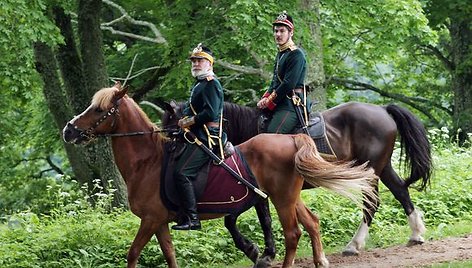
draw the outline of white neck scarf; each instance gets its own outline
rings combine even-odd
[[[200,71],[194,74],[194,77],[199,80],[205,79],[206,77],[211,76],[215,76],[215,75],[211,69],[210,70],[204,71]]]

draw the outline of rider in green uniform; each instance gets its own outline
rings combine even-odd
[[[222,131],[222,116],[224,99],[222,86],[213,73],[213,55],[210,49],[199,44],[193,51],[190,57],[192,64],[192,74],[196,79],[191,91],[190,98],[183,112],[184,118],[179,120],[178,124],[183,130],[188,129],[197,136],[198,139],[211,149],[215,149],[221,152],[221,139],[224,133]],[[175,230],[197,230],[202,228],[198,217],[196,205],[196,200],[192,182],[196,177],[200,169],[210,160],[210,156],[194,143],[186,142],[184,151],[178,158],[174,171],[174,177],[177,187],[184,215],[177,225],[171,227]]]
[[[266,131],[270,133],[282,133],[280,134],[294,133],[301,124],[300,119],[296,112],[292,97],[294,93],[300,98],[303,110],[303,119],[306,123],[307,117],[307,108],[305,87],[304,85],[306,73],[306,59],[304,51],[297,47],[292,40],[294,32],[294,26],[292,18],[284,11],[276,19],[273,23],[273,33],[275,41],[278,47],[278,52],[275,61],[273,78],[269,88],[258,103],[257,107],[269,114],[271,118]]]

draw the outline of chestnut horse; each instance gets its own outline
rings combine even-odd
[[[166,207],[161,195],[161,176],[164,147],[169,140],[161,135],[158,128],[151,121],[120,85],[116,83],[114,87],[102,89],[95,94],[90,105],[87,109],[67,123],[63,131],[63,137],[66,142],[77,144],[88,143],[97,136],[111,136],[113,153],[117,166],[127,185],[130,210],[141,219],[140,227],[127,255],[128,267],[136,267],[139,255],[154,234],[155,235],[169,267],[177,267],[177,262],[168,224],[176,219],[176,212]],[[276,210],[283,229],[285,241],[285,253],[283,267],[292,267],[298,242],[301,232],[298,226],[298,220],[305,227],[309,234],[312,243],[314,263],[318,266],[327,266],[328,262],[323,252],[319,232],[319,220],[301,201],[300,194],[304,181],[333,190],[352,199],[362,205],[362,193],[367,193],[371,199],[376,197],[370,184],[377,179],[374,171],[365,164],[353,167],[353,163],[335,164],[327,162],[320,157],[312,140],[305,135],[286,135],[264,134],[255,137],[240,145],[238,147],[254,175],[259,188],[268,195]],[[205,213],[199,215],[202,220],[221,217],[226,215]]]
[[[352,102],[337,106],[322,112],[326,125],[326,134],[338,159],[348,161],[354,160],[360,163],[368,162],[380,179],[402,205],[407,216],[412,233],[407,245],[423,244],[424,240],[422,236],[425,230],[421,212],[415,209],[409,194],[408,187],[421,179],[420,190],[424,189],[429,182],[432,166],[431,152],[425,129],[421,122],[409,111],[396,105],[379,106],[370,104]],[[234,144],[239,144],[258,134],[257,122],[260,115],[260,110],[231,103],[225,102],[224,109],[224,116],[227,121],[226,132],[230,141]],[[364,246],[368,231],[380,203],[378,198],[368,203],[363,211],[363,219],[356,233],[343,251],[343,255],[357,255]],[[163,127],[173,127],[181,116],[182,103],[167,103],[160,100],[155,100],[156,104],[166,111],[162,119]],[[399,134],[401,145],[401,155],[406,154],[404,165],[410,172],[408,179],[402,180],[392,167],[391,159],[397,134]],[[270,228],[270,223],[261,220],[263,230]],[[374,184],[375,192],[378,193],[378,184]],[[257,211],[267,211],[256,206]],[[304,189],[314,187],[305,184]],[[264,213],[259,218],[264,219]],[[267,248],[272,246],[266,243]]]

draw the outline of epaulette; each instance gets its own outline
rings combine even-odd
[[[299,48],[294,44],[290,46],[289,47],[290,51],[293,51]]]
[[[207,81],[210,81],[214,79],[214,77],[212,76],[208,76],[206,77]]]

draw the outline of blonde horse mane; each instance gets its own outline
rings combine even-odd
[[[105,110],[109,109],[112,104],[112,101],[115,95],[115,93],[119,91],[119,89],[115,87],[111,87],[107,88],[103,88],[96,92],[93,97],[91,101],[91,105],[95,107],[97,107],[103,110]]]
[[[97,107],[103,110],[109,109],[113,104],[113,100],[116,93],[121,90],[115,86],[113,87],[103,88],[96,92],[93,97],[91,103],[92,106]],[[133,104],[139,114],[144,120],[147,125],[151,125],[155,131],[159,128],[150,120],[148,116],[136,102],[131,98],[127,94],[122,97],[127,100]]]

